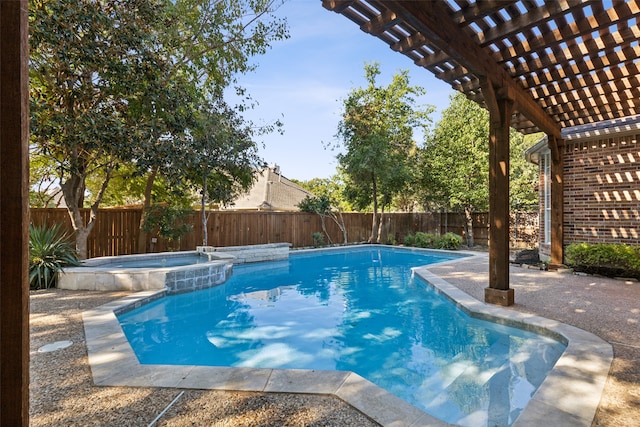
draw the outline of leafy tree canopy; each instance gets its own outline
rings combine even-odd
[[[142,205],[148,177],[141,175],[135,165],[131,163],[127,163],[117,168],[113,173],[103,198],[102,205],[111,207],[118,206]],[[183,208],[191,208],[198,203],[198,196],[182,183],[170,182],[162,175],[154,180],[152,188],[153,198],[173,206],[179,206]],[[99,188],[104,179],[103,175],[99,172],[87,178],[87,194],[94,194]]]
[[[519,210],[535,210],[538,205],[538,194],[537,189],[539,177],[538,176],[538,166],[527,161],[524,152],[531,147],[543,137],[544,133],[540,133],[524,135],[512,129],[510,140],[510,205],[512,209]]]
[[[478,212],[488,210],[488,190],[489,116],[487,111],[460,93],[454,93],[450,99],[450,104],[444,111],[433,132],[427,135],[425,146],[420,152],[420,199],[425,207],[446,209],[461,211],[467,209]],[[524,135],[512,129],[510,137],[510,200],[512,209],[529,209],[537,205],[537,167],[525,160],[524,151],[540,138],[542,134]]]
[[[255,180],[255,171],[264,167],[264,161],[258,156],[258,147],[254,140],[257,130],[248,123],[233,109],[220,100],[214,104],[210,104],[198,112],[198,126],[190,132],[190,141],[178,164],[188,185],[211,201],[223,204],[229,203],[241,193],[249,189]]]
[[[350,204],[344,196],[345,183],[339,172],[329,178],[316,178],[306,181],[291,180],[299,185],[313,194],[318,197],[326,197],[333,206],[344,212],[348,212],[353,210]]]
[[[81,257],[86,257],[86,239],[94,223],[98,208],[116,169],[127,162],[135,166],[140,174],[150,173],[153,178],[161,171],[168,183],[181,182],[180,170],[172,166],[182,161],[184,147],[192,143],[191,133],[201,126],[200,106],[222,98],[223,88],[236,84],[235,75],[253,70],[252,56],[265,53],[272,41],[287,37],[286,22],[272,17],[277,2],[270,0],[219,1],[197,0],[32,0],[29,7],[30,31],[31,124],[32,145],[37,153],[52,158],[76,234],[76,242]],[[80,212],[88,195],[92,213],[86,225]],[[88,177],[103,177],[95,191],[86,193]]]
[[[391,83],[385,87],[377,85],[376,80],[380,73],[379,64],[365,64],[365,75],[368,83],[367,87],[353,89],[344,102],[344,112],[338,127],[338,138],[344,146],[344,153],[337,156],[340,168],[344,175],[346,184],[345,193],[347,199],[360,209],[373,205],[373,220],[371,241],[377,241],[377,216],[379,203],[388,206],[393,196],[403,190],[412,178],[412,158],[417,149],[413,137],[413,131],[415,127],[425,128],[429,122],[429,115],[433,110],[432,106],[416,106],[416,97],[425,94],[424,88],[409,85],[408,71],[404,70],[393,76]]]
[[[420,199],[425,207],[465,212],[467,220],[467,243],[473,247],[473,213],[489,210],[489,115],[486,110],[460,93],[451,95],[450,104],[443,112],[432,133],[428,134],[425,145],[419,152],[420,176]],[[512,208],[520,209],[535,206],[537,202],[536,184],[536,167],[525,160],[523,153],[535,136],[527,138],[511,129],[510,156],[510,199]]]
[[[420,154],[422,176],[423,200],[426,205],[461,211],[467,208],[473,211],[488,210],[488,166],[489,116],[487,111],[474,102],[467,99],[463,94],[456,92],[450,98],[450,104],[443,112],[432,133],[428,134],[426,143]]]

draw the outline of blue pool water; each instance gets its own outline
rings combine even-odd
[[[162,257],[155,257],[131,260],[124,260],[117,262],[113,262],[105,265],[101,265],[101,267],[123,268],[159,268],[185,266],[210,262],[207,256],[195,255],[172,256]]]
[[[353,371],[429,413],[448,422],[468,426],[511,425],[566,347],[547,337],[469,317],[425,283],[412,275],[411,268],[456,257],[441,252],[413,251],[383,247],[367,247],[319,253],[293,254],[288,261],[264,263],[234,267],[234,274],[226,284],[206,290],[166,297],[119,316],[124,331],[141,363],[339,370]]]

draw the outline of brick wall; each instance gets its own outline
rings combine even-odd
[[[640,133],[631,135],[588,142],[567,142],[565,149],[564,166],[564,245],[576,242],[622,243],[640,245]],[[544,233],[542,220],[539,233]]]

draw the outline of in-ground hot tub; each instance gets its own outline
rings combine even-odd
[[[290,243],[228,247],[224,248],[206,247],[198,247],[196,251],[166,252],[160,253],[103,257],[95,258],[83,261],[82,266],[67,268],[59,276],[57,287],[62,289],[79,290],[102,290],[107,291],[118,290],[137,291],[166,289],[169,294],[208,288],[225,282],[231,274],[233,263],[283,259],[287,259]]]

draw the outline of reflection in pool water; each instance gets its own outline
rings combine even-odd
[[[469,317],[411,273],[411,268],[452,258],[448,253],[414,251],[386,248],[365,248],[293,256],[287,261],[235,267],[233,276],[226,284],[207,290],[164,298],[120,316],[120,322],[141,363],[234,366],[339,370],[353,371],[424,410],[448,422],[464,425],[510,425],[517,417],[564,349],[564,345],[536,334]]]

